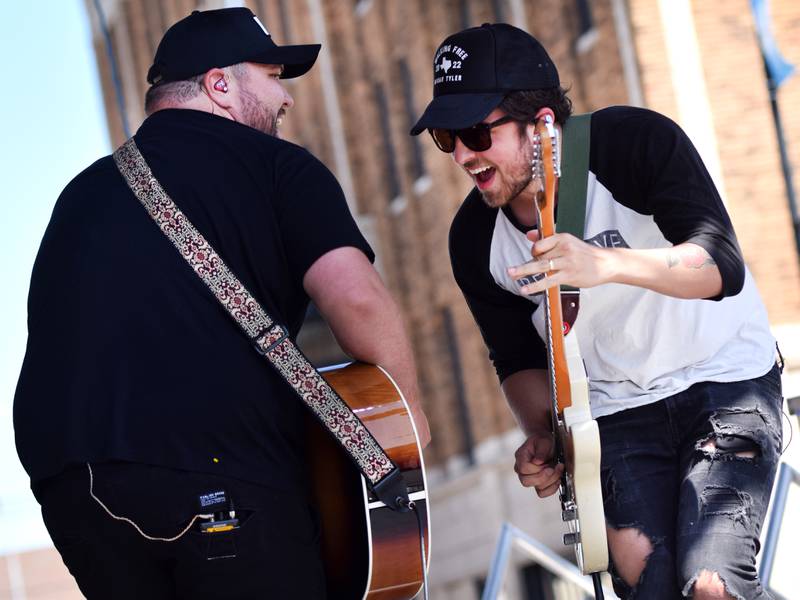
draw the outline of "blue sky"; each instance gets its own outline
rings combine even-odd
[[[30,273],[39,243],[59,193],[72,177],[110,149],[85,4],[80,0],[44,0],[40,2],[19,1],[4,3],[5,26],[0,40],[0,56],[12,57],[5,62],[0,98],[0,182],[0,275],[3,283],[0,298],[0,451],[0,520],[5,532],[0,538],[0,554],[48,544],[35,501],[29,491],[27,477],[19,464],[14,446],[11,421],[13,396],[26,342],[26,302]]]

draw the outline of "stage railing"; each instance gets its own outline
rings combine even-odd
[[[481,600],[496,600],[500,595],[505,574],[513,547],[522,552],[555,576],[570,583],[579,588],[593,598],[593,585],[590,577],[582,575],[579,569],[573,564],[555,553],[549,548],[510,523],[506,522],[503,525],[483,592]],[[612,591],[604,587],[604,593],[607,600],[618,598]]]
[[[791,485],[800,485],[800,472],[785,462],[781,462],[779,467],[776,486],[772,501],[769,524],[764,541],[759,569],[759,576],[765,588],[770,589],[770,585],[776,553]],[[786,399],[790,414],[800,417],[800,396]]]

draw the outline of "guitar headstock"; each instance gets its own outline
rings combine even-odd
[[[536,122],[533,144],[533,156],[531,164],[533,178],[540,183],[540,191],[537,195],[537,207],[540,212],[547,211],[552,213],[555,194],[555,182],[560,176],[560,155],[559,132],[555,126],[551,115],[546,115]]]
[[[543,153],[548,152],[550,156],[548,163],[552,164],[552,176],[559,178],[561,175],[560,162],[560,145],[559,141],[560,135],[553,123],[553,119],[549,114],[537,122],[533,142],[533,155],[531,165],[533,177],[538,179],[543,180],[549,175],[551,169],[545,169],[545,164],[543,161]]]

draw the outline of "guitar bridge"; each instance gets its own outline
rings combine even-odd
[[[563,545],[568,546],[579,544],[581,540],[580,533],[578,532],[572,532],[563,534]]]

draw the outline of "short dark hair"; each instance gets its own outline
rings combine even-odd
[[[192,99],[201,93],[205,72],[184,80],[155,84],[148,89],[145,96],[144,108],[147,115],[160,108],[162,104],[173,102],[181,103]],[[240,80],[246,78],[247,74],[245,63],[236,63],[222,69]]]
[[[202,74],[190,78],[186,80],[175,81],[157,84],[152,85],[146,92],[144,105],[145,113],[149,114],[166,101],[177,102],[184,102],[189,100],[201,93],[203,79],[206,74]]]
[[[567,95],[568,90],[559,86],[543,89],[514,91],[507,94],[497,107],[516,120],[525,123],[532,123],[539,110],[544,107],[550,107],[554,112],[556,122],[563,125],[572,113],[572,102]]]

